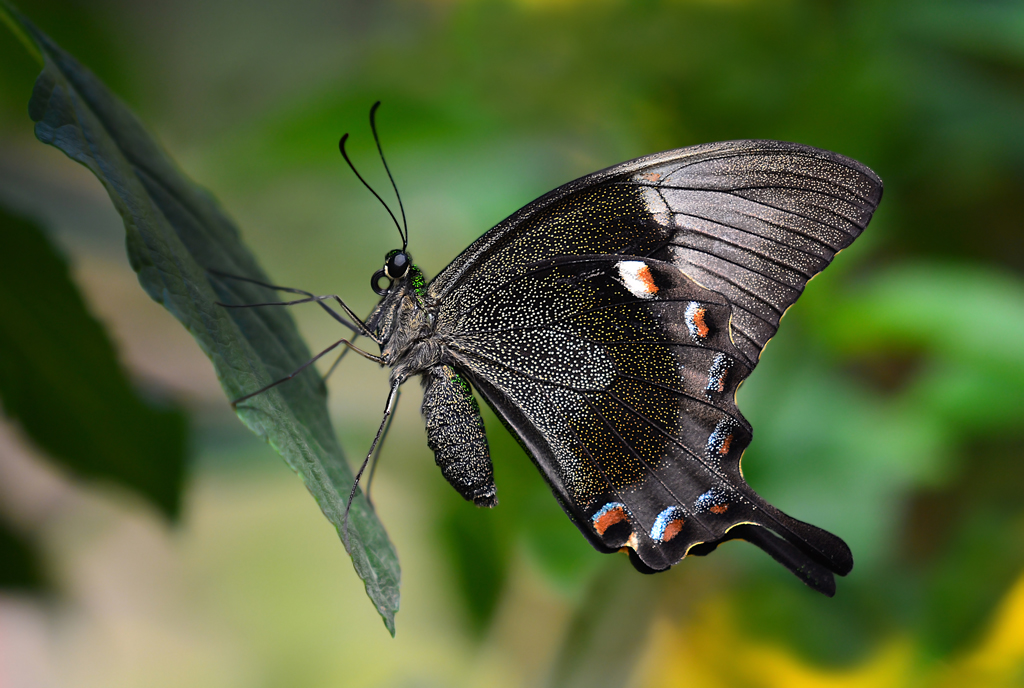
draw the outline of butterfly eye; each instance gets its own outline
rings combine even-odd
[[[371,287],[375,293],[381,296],[385,295],[389,290],[392,283],[406,274],[411,263],[411,258],[408,254],[401,250],[393,250],[387,254],[383,269],[376,272],[371,279]],[[381,278],[386,278],[390,281],[387,287],[381,287]]]
[[[411,262],[410,256],[403,251],[393,251],[387,256],[384,268],[384,274],[389,278],[393,280],[402,277],[406,272]]]

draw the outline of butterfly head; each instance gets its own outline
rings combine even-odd
[[[389,252],[386,256],[383,268],[375,273],[371,279],[371,287],[375,293],[381,296],[385,295],[395,281],[399,280],[407,275],[412,264],[411,256],[403,249],[396,249]],[[380,282],[381,278],[386,278],[390,281],[388,287],[381,287]]]

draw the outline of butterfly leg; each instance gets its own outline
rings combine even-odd
[[[340,323],[354,332],[368,337],[377,344],[381,344],[378,338],[338,295],[326,295],[318,296],[304,290],[276,285],[249,278],[229,274],[207,268],[208,273],[224,278],[253,284],[278,291],[303,295],[305,298],[288,301],[258,303],[248,304],[232,304],[217,302],[217,305],[228,308],[242,308],[281,305],[285,306],[311,302],[316,303]],[[334,300],[351,319],[351,321],[340,315],[324,301]]]
[[[402,380],[393,381],[387,400],[383,417],[369,451],[356,474],[347,500],[343,518],[342,538],[346,548],[349,549],[347,534],[348,530],[348,517],[361,477],[382,438],[390,424],[390,420],[399,394],[399,390]]]
[[[258,390],[238,398],[231,402],[232,408],[236,408],[238,404],[248,399],[258,395],[268,390],[293,378],[329,352],[341,345],[345,345],[349,349],[353,350],[366,358],[375,362],[383,364],[384,360],[380,357],[369,353],[357,347],[350,341],[346,339],[341,339],[328,347],[304,363],[298,368],[291,373],[265,386]]]
[[[390,431],[391,424],[394,418],[392,413],[388,419],[379,443],[370,465],[370,471],[367,479],[365,492],[368,501],[373,505],[370,492],[377,467],[379,464],[380,455],[387,437]],[[394,405],[396,409],[400,398],[400,388],[396,393]]]
[[[352,350],[350,347],[345,347],[326,372],[323,377],[325,383],[333,373],[347,353]],[[358,334],[356,334],[352,339],[353,343]]]

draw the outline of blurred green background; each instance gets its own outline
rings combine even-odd
[[[286,465],[235,420],[204,356],[175,321],[141,291],[125,257],[121,222],[96,179],[35,138],[25,109],[38,68],[9,33],[0,30],[0,207],[42,225],[65,257],[89,309],[105,325],[141,397],[187,410],[189,461],[179,508],[171,495],[153,505],[119,483],[58,468],[14,422],[0,434],[0,550],[25,567],[0,569],[0,686],[857,686],[1024,685],[1024,219],[1024,6],[1020,2],[739,0],[558,0],[245,3],[238,0],[162,2],[35,0],[20,9],[128,101],[190,176],[217,195],[274,281],[323,293],[340,293],[360,313],[373,307],[368,278],[399,239],[384,212],[352,176],[336,151],[337,137],[351,130],[351,152],[364,177],[386,190],[366,123],[369,106],[380,98],[379,128],[410,219],[410,250],[430,277],[479,234],[533,198],[575,177],[647,153],[714,140],[776,137],[834,150],[869,164],[886,182],[884,201],[865,234],[809,285],[738,397],[756,436],[743,461],[747,479],[770,503],[845,538],[857,563],[831,600],[810,591],[756,549],[739,542],[650,578],[634,572],[624,557],[596,554],[570,524],[527,459],[492,415],[487,417],[501,505],[493,511],[473,509],[445,484],[425,444],[417,385],[408,385],[372,489],[403,564],[402,604],[393,641],[382,627],[330,526]],[[368,447],[386,396],[386,372],[350,357],[330,381],[332,415],[350,458]],[[314,350],[336,340],[338,328],[315,307],[297,307],[294,314]]]

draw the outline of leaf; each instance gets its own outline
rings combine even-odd
[[[5,10],[25,30],[42,52],[46,65],[36,84],[29,106],[37,138],[56,147],[91,170],[100,179],[125,222],[129,260],[144,289],[186,327],[211,360],[228,398],[238,398],[292,372],[311,356],[288,313],[282,308],[224,309],[215,302],[252,303],[279,300],[277,293],[235,280],[213,278],[208,269],[265,281],[264,273],[240,239],[237,228],[208,193],[187,179],[128,109],[99,80],[13,9]],[[278,451],[303,480],[328,519],[341,531],[346,502],[354,478],[332,429],[326,406],[326,387],[313,367],[291,381],[244,403],[236,411],[243,422]],[[347,547],[368,594],[392,634],[399,601],[400,568],[394,548],[366,499],[358,492],[349,515]]]
[[[22,534],[12,530],[6,522],[0,520],[0,590],[15,589],[34,591],[43,590],[46,582],[38,550]]]
[[[0,378],[0,394],[6,414],[18,420],[33,442],[60,464],[78,476],[123,484],[151,501],[172,519],[179,512],[187,451],[187,419],[181,410],[156,407],[139,396],[117,361],[116,353],[101,324],[92,317],[70,276],[67,264],[36,225],[0,211],[0,232],[4,237],[4,251],[0,257]]]

